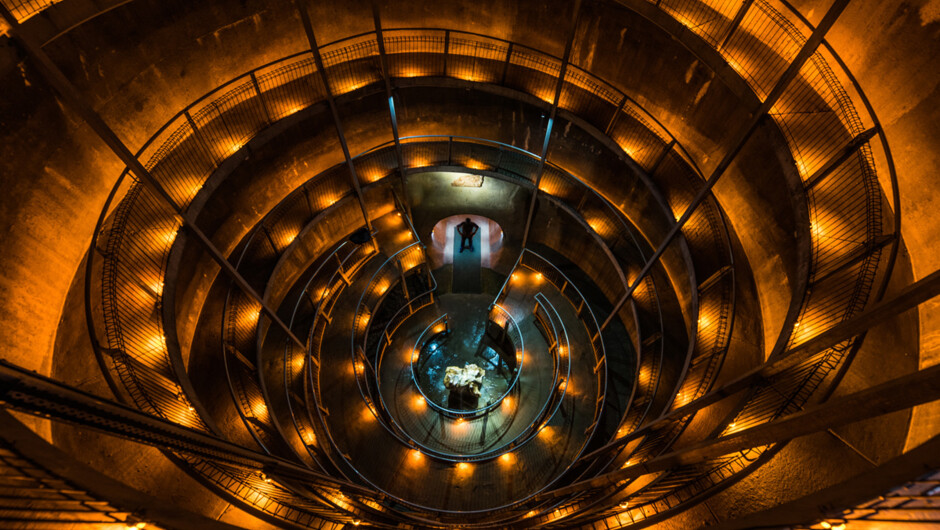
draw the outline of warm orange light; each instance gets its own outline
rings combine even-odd
[[[236,153],[239,150],[244,146],[244,143],[240,142],[231,142],[233,143],[229,144],[227,149],[229,155]]]
[[[804,162],[800,159],[796,159],[795,164],[798,171],[802,180],[805,180],[809,175],[808,170]]]
[[[628,143],[626,139],[618,139],[618,144],[628,157],[635,160],[640,148],[634,144]]]
[[[158,355],[163,354],[166,350],[166,338],[162,334],[152,336],[146,341],[147,353],[153,355]]]
[[[336,196],[328,196],[326,197],[321,197],[318,202],[319,208],[324,209],[329,207],[336,203],[340,198]]]
[[[542,273],[537,273],[535,276],[535,280],[540,283],[542,281],[543,277]]]
[[[258,308],[260,309],[245,311],[239,319],[240,324],[245,327],[251,327],[256,326],[258,322],[262,313],[262,309]]]
[[[361,83],[351,82],[341,86],[343,87],[336,93],[341,94],[346,93],[357,89],[364,85]]]
[[[171,230],[162,233],[158,236],[160,240],[168,246],[172,245],[175,240],[177,236],[177,230]]]
[[[710,317],[706,315],[701,315],[698,319],[698,325],[699,329],[702,329],[707,327],[711,325],[712,321]]]
[[[803,323],[799,321],[794,324],[794,331],[792,336],[794,341],[798,343],[802,342],[812,337],[815,333],[815,327],[809,324]]]
[[[289,234],[288,234],[283,237],[281,242],[282,246],[286,247],[292,244],[299,234],[300,233],[291,233]]]
[[[466,462],[459,462],[456,467],[458,472],[462,474],[467,474],[471,472],[473,468],[472,465]]]
[[[425,398],[421,396],[417,396],[414,400],[414,406],[419,409],[424,409],[426,406],[426,402]]]
[[[515,282],[519,281],[520,277],[521,276],[517,273],[512,273],[511,278],[512,281]]]
[[[411,459],[414,461],[419,461],[423,460],[423,456],[424,456],[422,452],[416,449],[412,449],[410,452]]]
[[[515,458],[514,454],[506,452],[499,457],[499,462],[503,465],[510,465],[514,462]]]
[[[513,406],[513,398],[510,396],[508,396],[503,399],[501,405],[503,408],[508,410],[512,408]]]
[[[257,417],[262,417],[267,414],[268,409],[264,402],[259,401],[252,406],[252,413]]]

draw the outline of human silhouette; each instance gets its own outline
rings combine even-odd
[[[472,222],[470,218],[466,218],[464,222],[460,223],[457,227],[457,231],[461,236],[461,241],[460,254],[467,248],[472,252],[474,251],[473,242],[473,236],[478,232],[479,227],[476,223]]]

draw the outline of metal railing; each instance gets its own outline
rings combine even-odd
[[[276,421],[268,407],[269,401],[266,387],[258,371],[261,364],[261,353],[267,331],[267,318],[261,314],[260,305],[235,286],[230,284],[222,311],[222,355],[231,391],[238,411],[248,431],[265,450],[284,449]],[[317,176],[289,194],[258,223],[240,245],[236,267],[257,292],[262,292],[270,298],[270,286],[284,258],[291,252],[295,242],[306,228],[313,225],[330,207],[350,193],[343,188],[341,172],[333,171]],[[339,257],[347,248],[342,244],[329,258]],[[288,444],[295,450],[300,448],[296,444]],[[349,248],[352,253],[359,249]]]
[[[889,148],[871,106],[846,67],[826,42],[802,70],[799,80],[791,84],[771,114],[788,141],[808,196],[813,254],[808,285],[810,294],[802,301],[797,320],[788,322],[783,333],[784,345],[800,344],[858,312],[868,300],[886,243],[893,244],[875,299],[882,296],[897,249],[896,238],[881,237],[881,199],[869,140],[832,172],[816,173],[867,127],[873,127],[881,139],[894,198],[894,227],[897,234],[900,218],[896,179]],[[711,43],[725,42],[717,47],[731,66],[743,76],[759,96],[765,94],[813,27],[786,2],[775,7],[768,2],[706,2],[681,0],[661,2],[660,7]],[[725,433],[762,423],[798,409],[812,397],[828,395],[861,342],[854,339],[831,348],[753,391],[740,411],[726,421]],[[695,468],[679,469],[657,480],[654,485],[624,500],[630,507],[595,511],[592,519],[604,518],[602,524],[614,527],[660,518],[668,511],[696,499],[698,495],[731,479],[734,474],[751,466],[761,455],[768,456],[774,452],[766,447],[741,452]],[[848,94],[829,65],[837,64],[868,112],[868,125],[859,117]],[[721,23],[720,9],[730,6],[743,17],[740,27]],[[584,494],[570,504],[597,508],[586,500],[592,494]],[[685,478],[664,479],[672,475]]]
[[[525,360],[525,349],[523,337],[515,321],[505,309],[499,306],[493,306],[490,310],[489,322],[495,323],[506,333],[514,347],[513,354],[517,360],[517,364],[513,371],[513,375],[504,392],[483,407],[471,410],[453,409],[440,404],[428,396],[424,391],[415,370],[415,362],[419,362],[420,358],[413,357],[409,367],[413,384],[429,406],[449,418],[460,420],[468,420],[477,418],[485,415],[500,405],[504,398],[515,390]],[[434,328],[435,321],[424,330],[416,341],[413,351],[417,353],[424,351],[425,345],[434,336],[429,334]],[[446,314],[437,320],[448,318]],[[493,312],[498,316],[493,318]]]
[[[526,248],[519,257],[516,268],[523,267],[542,275],[543,279],[556,287],[568,300],[575,309],[579,319],[587,331],[594,360],[593,372],[596,377],[597,395],[595,401],[595,410],[591,425],[586,431],[592,433],[587,437],[588,441],[597,427],[602,409],[600,405],[604,400],[607,382],[606,349],[600,329],[591,306],[578,288],[551,261]],[[499,304],[504,297],[508,294],[507,285],[511,285],[511,274],[497,296],[494,303]]]
[[[9,10],[20,23],[50,6],[63,1],[61,0],[2,0],[3,5]]]
[[[164,267],[178,223],[146,189],[135,183],[122,199],[108,233],[102,293],[109,347],[119,352],[116,364],[120,378],[138,406],[183,422],[197,422],[177,381],[178,376],[163,343],[162,323],[147,315],[159,314]],[[179,203],[188,204],[216,165],[269,123],[324,99],[309,53],[300,53],[261,67],[220,87],[177,115],[152,138],[137,155]],[[868,144],[833,172],[807,184],[811,211],[814,255],[813,292],[804,303],[792,341],[805,340],[858,310],[867,301],[881,257],[880,195]],[[824,46],[804,69],[803,81],[793,84],[772,115],[786,135],[801,174],[806,178],[866,125],[851,106],[851,100],[827,65],[834,62],[847,72],[830,48]],[[386,30],[387,40],[436,43],[428,34],[439,34],[451,44],[447,54],[428,53],[411,63],[430,67],[420,75],[453,77],[498,83],[540,97],[557,68],[557,60],[523,46],[474,34],[441,30],[401,30]],[[688,163],[688,156],[670,146],[672,139],[656,121],[611,85],[592,78],[575,66],[565,81],[561,108],[585,113],[586,121],[608,133],[647,170],[661,153]],[[375,55],[367,34],[324,46],[328,74],[335,79],[340,94],[377,80],[366,73]],[[771,33],[791,35],[790,42],[800,43],[804,32],[766,2],[756,0],[735,35],[750,35],[760,41]],[[768,48],[738,45],[733,34],[723,51],[758,93],[776,76],[772,60],[751,64],[748,58]],[[833,362],[817,362],[810,381],[838,366],[850,348],[829,351]],[[407,77],[406,53],[390,50],[391,76]],[[404,145],[408,167],[424,167],[417,145]],[[793,406],[811,394],[812,386],[803,384],[786,406]],[[702,382],[689,390],[699,395],[716,368],[702,368]],[[527,165],[525,157],[511,152],[503,166]],[[679,12],[681,6],[702,5],[697,2],[667,2],[664,8]],[[471,158],[471,153],[458,153],[448,158],[459,164]],[[780,57],[789,57],[785,45],[773,50]],[[727,323],[717,331],[714,336],[727,335]],[[866,101],[869,121],[878,124]],[[895,227],[899,215],[895,193]],[[754,68],[768,65],[770,73]],[[886,150],[887,162],[891,168],[890,151]],[[718,310],[719,321],[728,313]],[[377,157],[368,161],[381,166]],[[830,308],[846,307],[841,313]]]
[[[225,158],[238,150],[250,137],[273,121],[300,110],[324,98],[315,78],[311,55],[307,52],[293,55],[258,68],[225,84],[197,101],[178,114],[144,145],[138,155],[153,174],[178,202],[188,205],[210,172]],[[171,233],[178,225],[170,212],[151,212],[158,204],[150,191],[134,183],[123,201],[107,238],[111,252],[106,260],[105,283],[102,287],[105,300],[106,324],[112,348],[129,353],[132,358],[144,357],[146,351],[163,353],[161,323],[153,322],[146,326],[124,322],[129,318],[144,320],[127,309],[125,300],[132,297],[140,298],[139,284],[162,285],[164,263],[172,242]],[[160,384],[156,373],[174,374],[170,361],[165,359],[148,371],[136,373],[125,368],[122,380],[127,388],[172,386],[172,375]],[[154,396],[139,396],[136,403],[155,409],[178,408],[178,413],[187,414],[189,405],[177,397],[182,393],[172,387],[156,406],[147,403]],[[335,75],[339,93],[350,90],[362,81],[348,67],[330,72],[331,77]],[[542,64],[526,59],[536,52],[517,45],[511,55],[511,71],[517,71],[524,64]],[[145,249],[120,237],[126,233],[139,234],[159,228]],[[387,165],[395,157],[389,152],[384,158],[367,153],[362,156],[363,175],[371,165]],[[342,53],[350,57],[366,53],[371,47],[357,44]],[[464,38],[464,46],[490,40],[468,34]],[[361,43],[365,36],[354,36],[341,43]],[[341,50],[340,43],[323,46],[328,50]],[[414,30],[394,30],[389,34],[402,35]],[[623,108],[648,116],[626,103]],[[112,294],[122,289],[126,292],[115,298]],[[272,252],[278,242],[271,242]],[[655,123],[651,116],[646,122]]]

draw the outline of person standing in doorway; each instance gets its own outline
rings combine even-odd
[[[466,218],[464,222],[460,223],[457,227],[457,230],[461,237],[461,241],[460,254],[467,248],[472,252],[474,251],[473,242],[473,236],[479,231],[479,227],[476,223],[472,222],[470,218]]]

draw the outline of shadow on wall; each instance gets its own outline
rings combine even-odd
[[[485,268],[491,268],[492,263],[498,263],[503,247],[503,230],[496,221],[479,215],[459,214],[447,217],[437,222],[434,226],[431,233],[431,240],[427,250],[431,261],[435,268],[453,263],[453,257],[455,244],[459,249],[460,239],[455,235],[456,226],[468,218],[480,227],[479,233],[473,239],[473,244],[481,249],[481,266]]]

